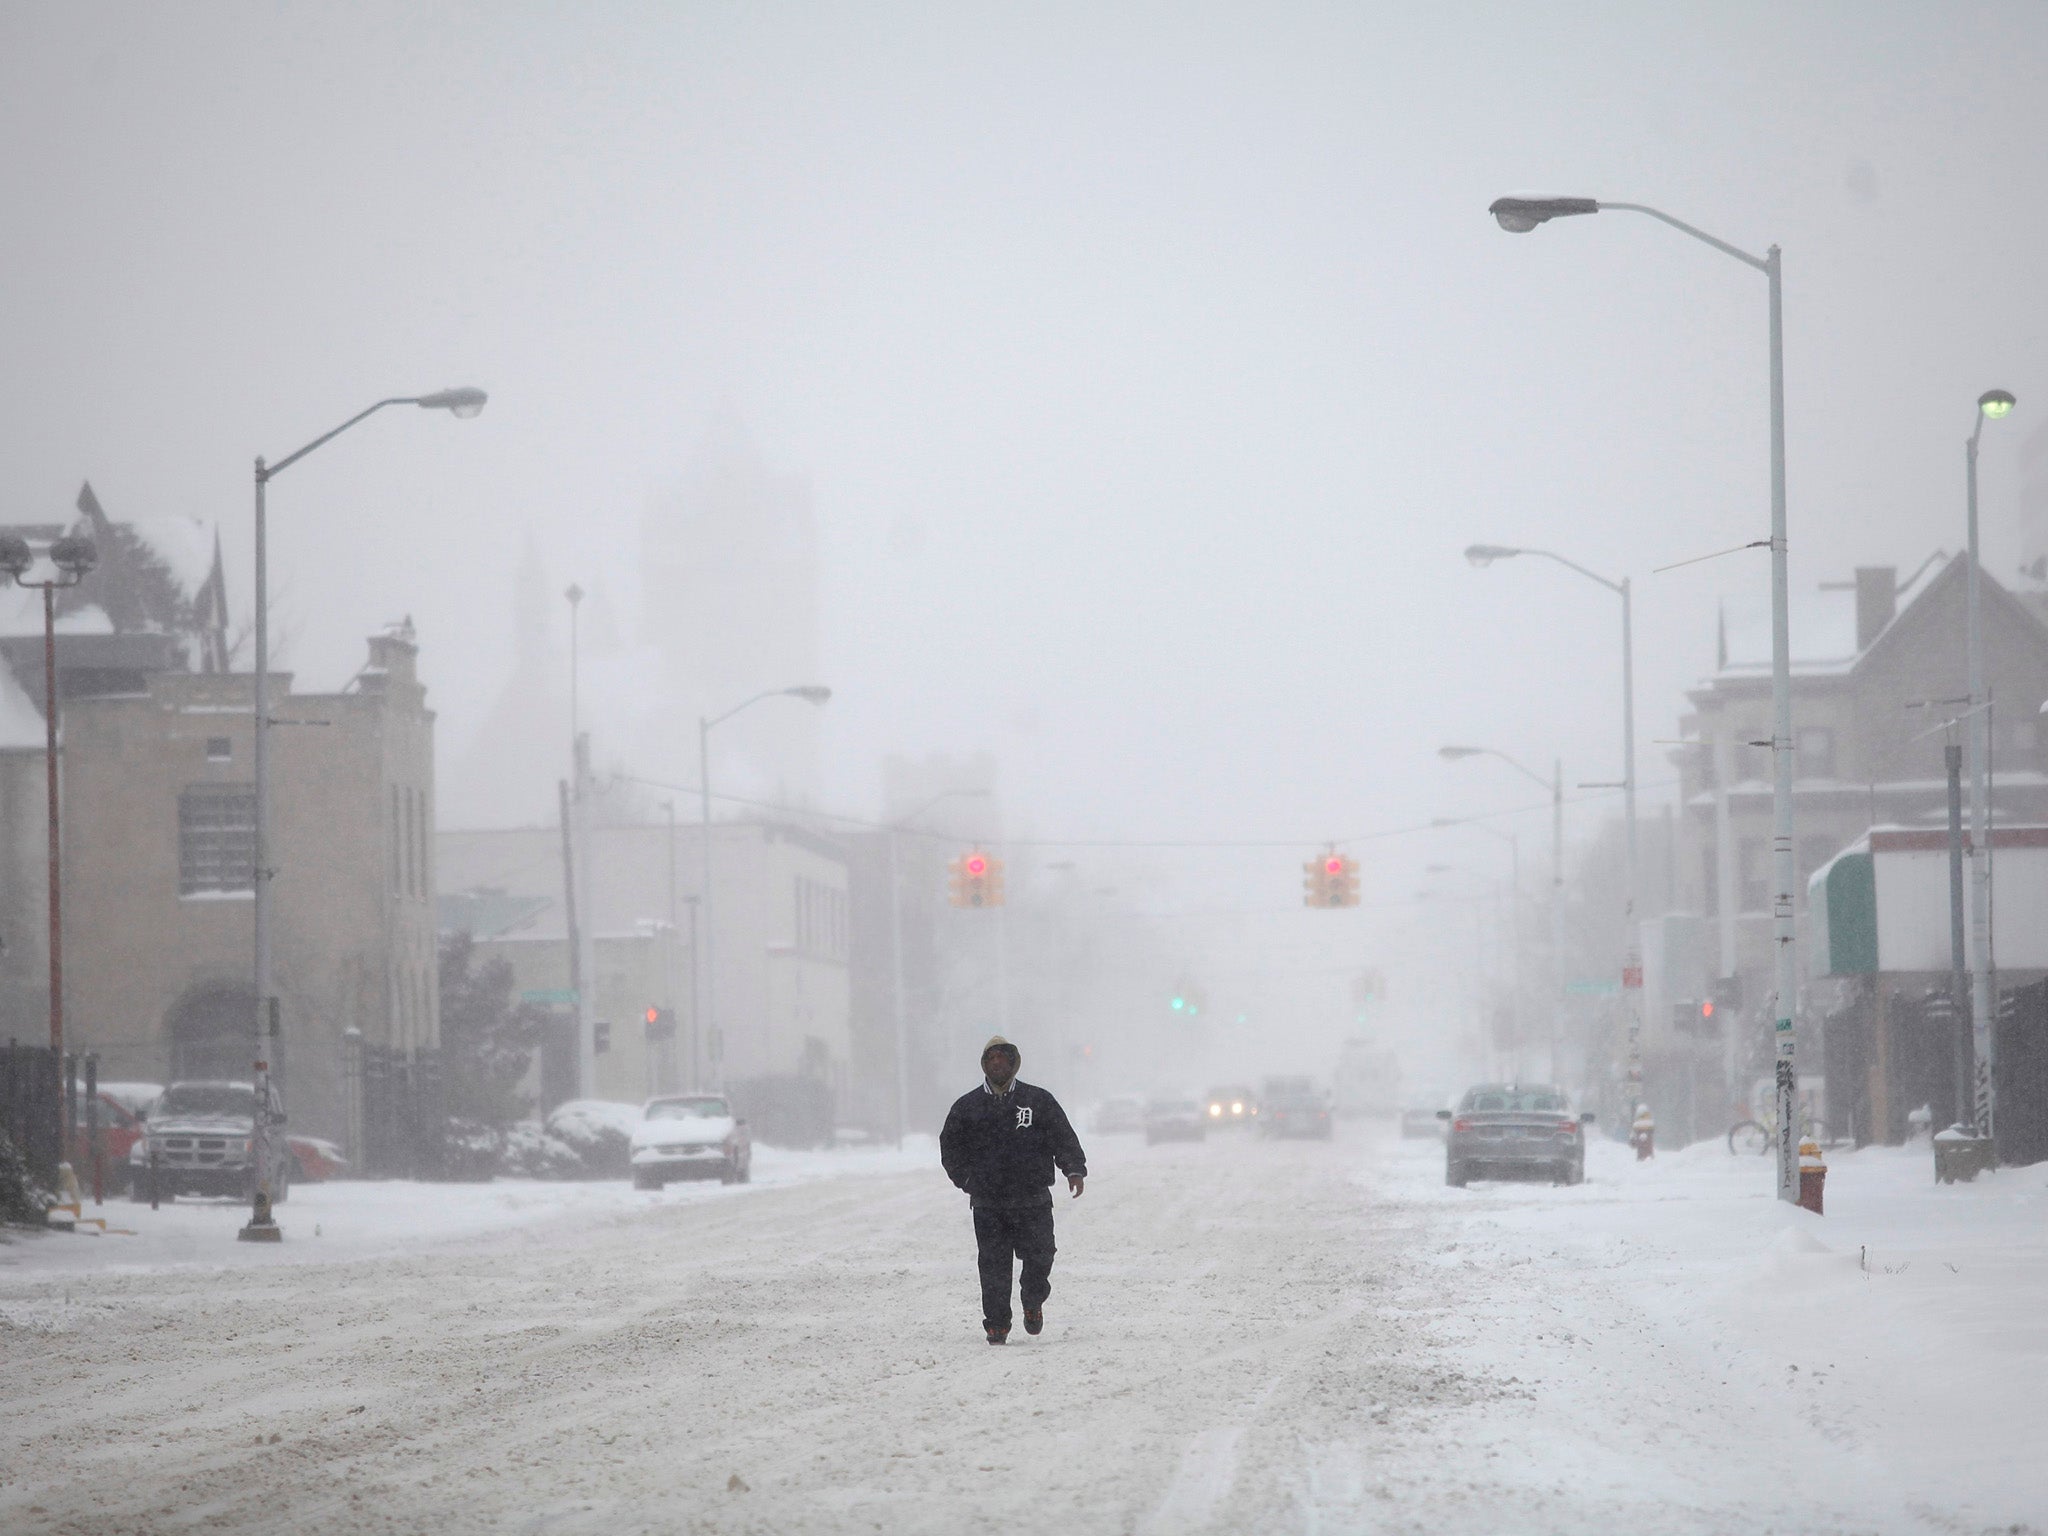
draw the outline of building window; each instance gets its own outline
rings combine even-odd
[[[255,795],[253,786],[222,784],[189,785],[179,796],[179,875],[181,896],[253,890],[256,849]]]
[[[1828,727],[1808,726],[1797,729],[1795,737],[1795,759],[1797,770],[1802,776],[1818,778],[1833,778],[1835,774],[1834,732]]]
[[[432,892],[430,858],[432,845],[429,835],[428,792],[422,788],[416,796],[416,813],[418,826],[419,855],[417,896],[425,900]]]
[[[404,863],[401,889],[403,893],[417,894],[417,864],[414,810],[415,797],[412,789],[408,787],[403,792]]]
[[[226,762],[232,759],[232,743],[229,737],[209,737],[206,742],[206,759],[210,762]]]

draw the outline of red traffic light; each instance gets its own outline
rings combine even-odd
[[[967,874],[973,877],[980,877],[986,873],[988,866],[986,858],[980,855],[973,855],[965,860],[965,869]]]
[[[1344,860],[1339,856],[1332,855],[1324,860],[1324,870],[1331,875],[1341,875],[1344,871]]]
[[[1715,1004],[1710,999],[1700,1003],[1700,1016],[1704,1019],[1711,1019],[1715,1012]]]
[[[659,1019],[659,1008],[650,1005],[645,1011],[645,1022],[649,1025],[655,1025]]]

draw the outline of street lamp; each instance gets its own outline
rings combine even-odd
[[[708,740],[711,729],[745,710],[769,698],[790,697],[822,707],[833,696],[831,688],[819,685],[802,685],[762,691],[714,717],[700,717],[700,786],[703,845],[701,859],[702,966],[703,1006],[702,1013],[719,1083],[723,1083],[723,1039],[717,1027],[715,985],[716,932],[712,872],[711,786],[709,773]]]
[[[904,972],[902,892],[898,853],[899,834],[919,817],[937,805],[954,798],[986,798],[990,791],[981,788],[948,790],[932,797],[912,811],[898,818],[887,827],[892,925],[891,929],[896,1071],[896,1109],[897,1143],[901,1149],[907,1123],[907,1022]]]
[[[42,590],[45,634],[45,684],[49,950],[48,969],[50,1038],[59,1096],[60,1159],[69,1160],[68,1118],[62,1107],[65,1089],[62,988],[61,850],[58,763],[59,698],[56,679],[54,639],[54,591],[77,585],[97,563],[97,550],[89,538],[73,535],[54,540],[47,555],[59,574],[36,582],[24,579],[34,560],[28,544],[16,535],[0,536],[0,571],[18,586]]]
[[[415,397],[394,397],[381,400],[271,465],[260,455],[254,465],[255,580],[254,585],[254,732],[253,736],[254,822],[253,915],[256,1059],[254,1064],[256,1101],[252,1154],[257,1174],[250,1221],[237,1233],[241,1240],[276,1241],[283,1235],[272,1214],[267,1165],[269,1070],[265,1040],[277,1034],[276,1004],[271,994],[270,883],[277,871],[270,865],[268,749],[268,619],[266,490],[270,479],[386,406],[407,404],[448,411],[461,420],[476,417],[488,401],[484,391],[472,388],[453,388]]]
[[[1477,544],[1464,551],[1469,562],[1479,569],[1522,554],[1554,561],[1616,594],[1621,600],[1624,760],[1623,781],[1627,860],[1626,916],[1623,991],[1627,1016],[1629,1113],[1631,1118],[1640,1106],[1644,1089],[1641,1047],[1640,986],[1641,975],[1638,918],[1640,885],[1633,685],[1632,590],[1628,576],[1615,581],[1549,550]],[[1555,790],[1555,801],[1561,821],[1561,774]]]
[[[1550,1075],[1553,1082],[1559,1081],[1564,989],[1564,940],[1563,894],[1564,890],[1562,760],[1554,760],[1554,775],[1546,786],[1551,791],[1552,817],[1553,873],[1551,896],[1551,940],[1556,991],[1551,1006]],[[1495,758],[1541,786],[1546,782],[1541,775],[1510,755],[1495,749],[1476,746],[1448,745],[1440,748],[1438,756],[1449,763],[1480,756]]]
[[[1988,843],[1989,699],[1985,680],[1980,588],[1978,497],[1978,451],[1983,422],[2007,417],[2016,403],[2013,393],[1995,388],[1981,394],[1966,447],[1967,529],[1967,664],[1969,703],[1968,753],[1971,782],[1971,1037],[1974,1057],[1973,1120],[1977,1136],[1989,1138],[1995,1135],[1994,1028],[1995,987],[1991,969],[1990,921],[1991,865]]]
[[[1794,1012],[1797,994],[1794,911],[1795,866],[1792,791],[1793,752],[1789,647],[1789,590],[1786,505],[1781,251],[1773,244],[1761,258],[1647,205],[1600,201],[1585,197],[1513,196],[1496,199],[1489,210],[1504,230],[1523,234],[1552,219],[1610,211],[1632,211],[1654,218],[1763,273],[1767,279],[1770,417],[1773,735],[1773,871],[1777,1164],[1777,1192],[1782,1201],[1797,1202],[1799,1191]]]

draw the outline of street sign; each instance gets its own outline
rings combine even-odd
[[[570,988],[558,989],[525,989],[520,994],[522,1002],[547,1006],[574,1007],[578,1000],[577,990]]]
[[[1579,979],[1568,981],[1565,988],[1566,992],[1573,995],[1602,996],[1616,995],[1620,989],[1619,983],[1611,979]]]

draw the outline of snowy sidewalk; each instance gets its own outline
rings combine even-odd
[[[248,1217],[246,1204],[222,1200],[178,1200],[153,1209],[118,1195],[95,1207],[88,1198],[83,1213],[134,1235],[0,1232],[0,1321],[33,1309],[35,1298],[9,1294],[8,1277],[84,1273],[126,1273],[174,1267],[243,1267],[348,1261],[422,1249],[514,1228],[556,1229],[629,1219],[661,1207],[743,1197],[752,1189],[937,1167],[936,1138],[915,1135],[902,1148],[846,1148],[827,1151],[793,1151],[763,1146],[755,1148],[751,1185],[728,1187],[713,1179],[670,1184],[659,1192],[635,1192],[628,1179],[572,1183],[500,1178],[486,1183],[428,1183],[406,1180],[297,1183],[276,1213],[287,1239],[280,1245],[240,1243],[235,1234]]]
[[[1463,1192],[1443,1187],[1441,1150],[1409,1143],[1370,1181],[1386,1195],[1445,1220],[1430,1258],[1451,1293],[1475,1297],[1476,1306],[1434,1318],[1432,1331],[1466,1370],[1515,1380],[1529,1394],[1526,1414],[1474,1414],[1447,1428],[1544,1518],[1528,1528],[1573,1529],[1569,1511],[1593,1506],[1667,1508],[1637,1529],[1714,1529],[1718,1512],[1748,1511],[1766,1529],[1906,1531],[2038,1530],[2048,1519],[2048,1459],[2039,1454],[2039,1382],[2048,1371],[2048,1166],[2000,1171],[1969,1185],[1936,1186],[1928,1147],[1831,1153],[1824,1218],[1775,1201],[1770,1163],[1709,1142],[1638,1165],[1626,1149],[1602,1140],[1589,1149],[1589,1183],[1573,1189],[1487,1183]]]

